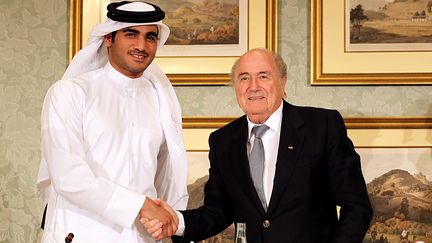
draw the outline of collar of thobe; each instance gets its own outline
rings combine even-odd
[[[111,79],[115,82],[120,84],[125,90],[131,89],[138,88],[143,86],[145,82],[151,82],[143,75],[137,78],[131,78],[123,74],[118,71],[108,62],[104,67],[104,71],[110,79]]]

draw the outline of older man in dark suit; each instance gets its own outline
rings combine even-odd
[[[231,76],[239,105],[246,114],[211,134],[209,140],[210,149],[209,156],[210,162],[209,179],[204,188],[205,197],[203,206],[197,209],[181,211],[180,222],[186,228],[177,231],[180,237],[173,237],[174,241],[185,242],[202,240],[219,233],[232,223],[246,231],[247,242],[289,242],[302,243],[333,242],[347,243],[361,242],[368,228],[373,214],[361,169],[360,158],[347,134],[343,119],[337,111],[318,108],[294,106],[283,100],[287,76],[286,65],[280,56],[265,49],[253,49],[240,57],[233,67]],[[159,239],[165,237],[157,220],[141,219],[149,232]],[[340,206],[340,214],[338,218],[336,206]]]

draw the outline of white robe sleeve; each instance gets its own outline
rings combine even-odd
[[[78,84],[70,81],[59,80],[48,90],[44,103],[42,113],[42,156],[46,163],[49,173],[51,182],[56,193],[77,206],[90,212],[99,215],[113,223],[123,227],[131,227],[139,212],[145,200],[145,196],[132,191],[113,182],[106,176],[96,163],[86,158],[86,147],[83,138],[83,129],[82,125],[84,102],[84,93]]]

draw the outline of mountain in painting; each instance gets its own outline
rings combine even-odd
[[[223,13],[228,14],[234,8],[238,7],[238,2],[236,3],[229,3],[229,1],[214,1],[209,0],[205,1],[200,1],[197,5],[196,3],[197,11],[199,11],[209,13]]]
[[[425,176],[421,174],[413,175],[404,170],[396,169],[388,172],[378,178],[375,179],[367,185],[370,199],[374,206],[375,216],[384,219],[395,217],[412,220],[417,222],[428,223],[432,223],[432,182],[428,181]]]
[[[199,5],[199,4],[207,2],[212,3],[229,4],[234,5],[238,5],[240,0],[186,0],[197,5]]]
[[[416,13],[420,14],[425,13],[426,15],[431,13],[432,2],[429,0],[394,0],[390,1],[384,0],[350,0],[350,8],[353,9],[358,5],[362,5],[362,7],[365,11],[365,13],[369,20],[375,19],[373,15],[377,15],[379,12],[378,16],[385,16],[390,19],[396,20],[411,19]]]
[[[350,8],[354,8],[359,4],[363,6],[363,9],[368,10],[378,10],[384,6],[389,3],[389,1],[383,0],[351,0],[350,3]]]
[[[425,15],[425,17],[431,13],[431,2],[428,0],[396,0],[390,3],[389,3],[380,10],[390,18],[397,20],[411,19],[417,15],[419,16],[423,14]]]
[[[164,0],[152,0],[152,4],[153,3],[157,5],[167,13],[173,11],[178,8],[183,6],[187,7],[191,7],[195,5],[195,4],[189,1],[181,0],[168,0],[170,1]]]
[[[417,240],[425,240],[425,242],[431,242],[432,238],[432,183],[422,173],[413,175],[404,170],[394,169],[384,174],[367,184],[369,195],[374,211],[374,217],[367,235],[365,242],[373,242],[372,237],[376,237],[380,234],[388,239],[397,238],[404,230],[410,232],[410,234],[415,235]],[[388,242],[397,242],[391,240]]]
[[[239,44],[239,1],[219,0],[205,0],[201,1],[183,0],[155,0],[153,2],[161,7],[166,12],[166,19],[163,21],[170,27],[171,33],[166,44],[171,45],[205,45],[218,44],[222,45],[229,44]]]
[[[154,0],[151,2],[159,6],[166,12],[173,12],[182,7],[187,7],[193,9],[196,11],[200,11],[211,12],[219,14],[223,14],[230,10],[234,6],[239,6],[239,0],[196,0],[198,1],[192,0]]]

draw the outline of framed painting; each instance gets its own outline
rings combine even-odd
[[[427,26],[432,23],[428,16],[431,12],[427,1],[408,1],[378,1],[356,0],[312,0],[311,5],[311,85],[415,85],[432,84],[432,69],[426,60],[432,60],[432,43]]]
[[[432,2],[427,1],[379,1],[357,0],[346,0],[345,15],[346,22],[345,27],[346,38],[345,42],[347,51],[358,52],[366,52],[370,51],[374,52],[397,51],[432,51],[432,18],[429,16],[432,10]]]
[[[248,50],[257,47],[263,47],[273,50],[277,50],[277,18],[278,0],[270,0],[245,1],[237,0],[229,0],[222,2],[213,0],[207,1],[185,0],[155,0],[151,2],[162,7],[166,13],[165,23],[170,26],[171,34],[165,46],[161,48],[160,52],[155,60],[168,76],[174,85],[224,85],[228,83],[231,66],[237,57]],[[70,27],[70,57],[84,45],[92,26],[103,21],[106,13],[106,6],[111,1],[107,0],[70,0],[71,18]]]
[[[363,243],[380,242],[394,243],[405,242],[432,242],[432,147],[403,147],[379,148],[374,147],[370,148],[356,148],[362,159],[362,168],[368,191],[370,200],[374,209],[374,216]]]
[[[357,147],[356,150],[361,158],[362,169],[371,202],[374,209],[374,217],[362,243],[383,242],[389,243],[410,242],[432,242],[432,163],[432,147],[384,147]],[[188,189],[190,196],[188,208],[196,208],[203,204],[203,187],[208,178],[209,163],[208,158],[208,151],[200,150],[198,151],[188,151],[189,166]],[[230,226],[222,233],[202,242],[232,242],[235,234],[234,226]]]

